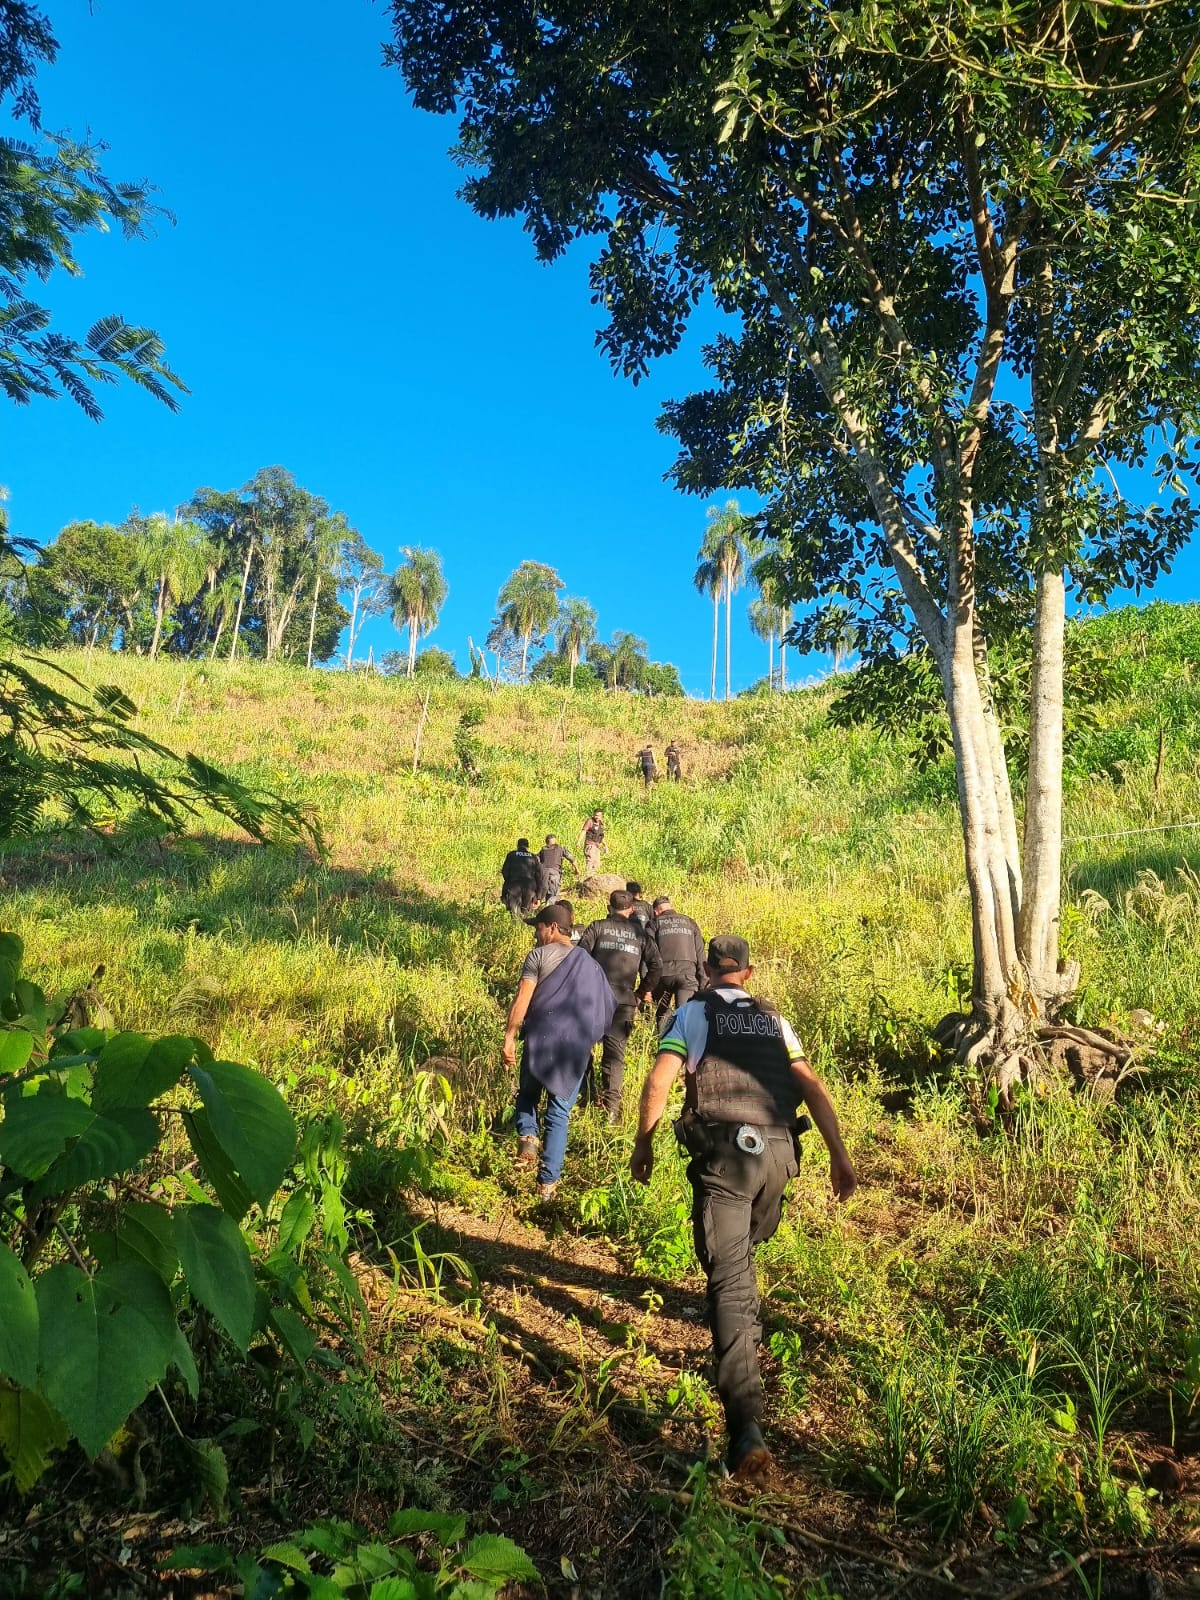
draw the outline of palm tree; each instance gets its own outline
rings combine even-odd
[[[776,636],[780,643],[780,690],[786,688],[786,634],[792,623],[792,611],[784,596],[784,577],[778,554],[774,550],[758,556],[749,572],[759,591],[759,597],[751,603],[749,610],[750,625],[757,637],[768,643],[769,655],[768,686],[774,686],[773,645]]]
[[[627,631],[618,630],[613,633],[610,660],[611,686],[614,690],[622,686],[632,689],[637,687],[641,667],[646,664],[647,642]]]
[[[774,642],[778,625],[778,608],[768,599],[760,595],[751,602],[748,608],[748,616],[751,629],[757,638],[768,644],[768,688],[772,690],[775,686],[774,655]]]
[[[706,556],[703,546],[698,555],[698,565],[694,577],[694,584],[698,592],[710,596],[713,602],[713,625],[710,700],[715,700],[716,692],[720,601],[722,590],[722,579],[720,571],[715,562]]]
[[[733,593],[743,582],[753,549],[753,541],[750,537],[750,521],[741,513],[736,499],[729,499],[723,508],[709,507],[707,511],[708,525],[704,541],[698,554],[698,566],[694,581],[699,591],[713,594],[715,607],[719,598],[723,597],[725,604],[725,700],[731,697],[731,614]],[[712,698],[715,698],[715,649]],[[714,615],[714,640],[717,620]]]
[[[199,524],[184,520],[169,520],[164,513],[157,513],[146,519],[142,536],[141,566],[145,575],[157,584],[154,631],[149,658],[157,658],[168,605],[184,604],[194,599],[203,586],[216,558],[214,550]]]
[[[522,682],[527,681],[527,661],[529,646],[535,634],[542,635],[551,629],[558,614],[559,604],[558,595],[565,586],[555,570],[548,565],[531,561],[523,561],[500,590],[497,602],[501,629],[521,644],[520,678]]]
[[[238,604],[241,590],[241,583],[237,571],[233,570],[218,578],[215,584],[210,586],[202,601],[202,612],[209,626],[216,622],[216,630],[209,657],[210,661],[215,659],[225,627]]]
[[[432,632],[437,625],[440,610],[448,592],[440,557],[435,551],[414,547],[401,547],[402,561],[392,579],[391,592],[394,622],[398,628],[408,627],[409,633],[407,676],[413,677],[418,640]]]
[[[581,658],[597,637],[597,612],[585,599],[567,598],[562,601],[556,626],[559,656],[565,656],[569,663],[569,687],[573,688],[576,669]]]

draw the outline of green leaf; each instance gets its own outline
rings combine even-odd
[[[48,1467],[52,1452],[66,1445],[70,1435],[68,1428],[37,1390],[0,1385],[0,1449],[8,1463],[19,1493],[26,1493]]]
[[[45,1197],[68,1192],[104,1177],[110,1177],[130,1171],[157,1146],[160,1135],[159,1123],[149,1110],[117,1110],[108,1115],[94,1115],[74,1144],[60,1157],[54,1161],[30,1192],[30,1203],[35,1203]]]
[[[227,1460],[224,1451],[210,1440],[202,1439],[191,1442],[190,1454],[200,1480],[201,1487],[217,1521],[223,1521],[227,1515],[229,1477]]]
[[[315,1223],[316,1207],[311,1195],[305,1188],[294,1192],[285,1205],[281,1214],[278,1231],[277,1249],[289,1254],[294,1253],[304,1241]]]
[[[19,1072],[26,1066],[32,1054],[35,1040],[33,1034],[21,1029],[11,1029],[0,1032],[0,1075],[7,1075]]]
[[[150,1387],[163,1377],[174,1353],[176,1324],[168,1292],[158,1275],[135,1263],[119,1261],[90,1277],[72,1264],[60,1263],[37,1279],[37,1299],[41,1325],[40,1358],[45,1393],[90,1457],[94,1457],[144,1398]]]
[[[441,1514],[415,1507],[398,1510],[388,1521],[388,1533],[394,1537],[406,1537],[430,1532],[441,1547],[445,1548],[458,1543],[465,1537],[467,1522],[465,1517]]]
[[[196,1400],[199,1394],[199,1375],[192,1349],[182,1329],[177,1326],[172,1350],[171,1363],[176,1369],[183,1381],[191,1399]]]
[[[215,1061],[207,1067],[191,1066],[190,1074],[200,1093],[214,1136],[254,1198],[265,1208],[278,1188],[293,1158],[297,1133],[292,1116],[277,1089],[255,1071],[234,1063]]]
[[[173,1572],[195,1570],[207,1573],[225,1573],[234,1571],[234,1557],[225,1548],[212,1544],[178,1546],[170,1555],[157,1561],[157,1569],[162,1572]]]
[[[9,932],[0,932],[0,1003],[9,1000],[13,995],[22,965],[24,950],[23,942],[16,934]]]
[[[252,1202],[252,1196],[235,1171],[233,1166],[218,1142],[206,1114],[200,1110],[183,1113],[183,1120],[193,1150],[207,1179],[211,1185],[223,1210],[236,1221],[240,1221],[247,1213]]]
[[[139,1262],[154,1271],[169,1288],[178,1270],[179,1260],[173,1215],[162,1207],[146,1202],[128,1202],[123,1209],[121,1224],[117,1233],[117,1258]]]
[[[298,1545],[287,1541],[282,1541],[265,1547],[260,1554],[260,1559],[272,1561],[293,1571],[305,1575],[311,1574],[311,1565],[305,1554]]]
[[[99,1111],[146,1107],[177,1084],[196,1054],[194,1040],[184,1036],[168,1036],[152,1041],[140,1034],[122,1033],[111,1039],[102,1050],[95,1069],[92,1104]]]
[[[273,1329],[289,1353],[298,1364],[303,1366],[311,1356],[316,1344],[316,1334],[297,1314],[286,1307],[279,1306],[271,1308],[268,1318],[269,1326]]]
[[[57,1037],[51,1050],[51,1059],[61,1056],[93,1055],[102,1050],[109,1036],[103,1029],[96,1027],[85,1027],[72,1030]]]
[[[176,1239],[180,1261],[190,1292],[222,1325],[243,1353],[247,1351],[253,1324],[255,1301],[255,1280],[248,1249],[237,1223],[220,1208],[208,1205],[178,1207],[174,1215]]]
[[[502,1582],[521,1580],[538,1580],[540,1576],[534,1564],[524,1550],[507,1537],[484,1533],[474,1538],[456,1562],[462,1569],[473,1576],[487,1580]]]
[[[25,1388],[33,1388],[37,1381],[39,1336],[37,1303],[31,1279],[17,1256],[4,1244],[0,1243],[0,1376],[9,1377]]]
[[[411,1578],[393,1575],[375,1581],[369,1591],[369,1600],[420,1600],[420,1592]]]
[[[40,1178],[66,1147],[70,1139],[80,1136],[94,1119],[94,1114],[85,1103],[57,1093],[40,1093],[36,1095],[11,1098],[5,1102],[5,1115],[0,1127],[0,1161],[20,1176],[30,1179]]]

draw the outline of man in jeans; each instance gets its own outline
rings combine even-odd
[[[787,1183],[798,1172],[799,1109],[805,1105],[829,1151],[831,1187],[837,1200],[848,1200],[858,1184],[829,1095],[808,1062],[792,1028],[775,1010],[753,999],[744,989],[753,972],[746,940],[732,935],[710,940],[705,966],[709,987],[677,1011],[644,1086],[630,1171],[636,1182],[649,1183],[654,1163],[653,1137],[681,1066],[685,1069],[684,1111],[675,1132],[691,1158],[686,1172],[692,1188],[694,1244],[708,1281],[707,1308],[713,1339],[717,1384],[729,1434],[728,1467],[734,1476],[760,1484],[769,1478],[773,1463],[761,1432],[762,1386],[757,1359],[762,1330],[752,1249],[772,1236],[779,1224]]]
[[[524,1042],[515,1108],[518,1139],[517,1162],[521,1167],[538,1167],[538,1194],[543,1200],[553,1197],[561,1173],[566,1149],[569,1117],[590,1064],[592,1048],[610,1025],[615,1003],[607,980],[596,962],[572,943],[570,909],[556,904],[543,907],[531,921],[536,945],[525,960],[508,1018],[503,1047],[503,1061],[510,1067],[515,1065],[518,1031]],[[544,1095],[546,1099],[544,1142],[538,1161],[538,1111]]]

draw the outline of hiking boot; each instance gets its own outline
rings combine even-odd
[[[539,1200],[544,1201],[548,1201],[553,1199],[556,1193],[558,1185],[557,1181],[553,1182],[542,1182],[537,1185],[537,1195]]]
[[[521,1169],[531,1169],[537,1166],[539,1145],[535,1135],[518,1136],[517,1151],[514,1164]]]
[[[769,1480],[774,1466],[773,1458],[766,1445],[759,1425],[755,1422],[749,1422],[730,1441],[727,1459],[730,1474],[735,1480],[763,1487]]]

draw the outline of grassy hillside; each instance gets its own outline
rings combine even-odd
[[[548,1215],[509,1169],[510,1144],[494,1134],[512,1090],[498,1056],[503,1014],[528,937],[498,907],[498,863],[517,835],[574,837],[594,804],[607,812],[611,868],[672,896],[710,932],[737,930],[749,937],[764,989],[791,1015],[839,1105],[864,1187],[835,1215],[813,1149],[780,1233],[764,1253],[772,1430],[795,1490],[764,1513],[785,1531],[766,1565],[852,1593],[879,1593],[881,1516],[904,1547],[961,1536],[971,1583],[996,1562],[1043,1571],[1053,1550],[1145,1540],[1173,1527],[1188,1508],[1200,1359],[1200,1213],[1195,1189],[1200,836],[1166,826],[1195,817],[1200,759],[1200,609],[1159,606],[1088,623],[1106,658],[1105,693],[1071,748],[1064,946],[1084,963],[1079,1019],[1126,1026],[1131,1009],[1150,1011],[1142,1075],[1111,1108],[1056,1093],[981,1133],[956,1072],[932,1058],[928,1028],[963,995],[970,944],[957,824],[944,769],[922,771],[874,733],[828,728],[829,689],[715,705],[435,684],[415,775],[419,693],[405,682],[282,669],[62,657],[86,682],[115,681],[139,706],[145,731],[317,807],[330,845],[324,865],[223,837],[169,843],[39,838],[0,855],[0,923],[24,936],[31,973],[54,993],[77,987],[103,962],[103,995],[122,1026],[201,1031],[221,1054],[262,1066],[301,1113],[338,1113],[348,1125],[363,1262],[413,1257],[412,1222],[426,1218],[422,1249],[464,1257],[437,1270],[457,1309],[381,1294],[369,1378],[314,1401],[319,1446],[296,1458],[291,1507],[383,1515],[404,1495],[469,1511],[504,1526],[533,1553],[554,1594],[659,1594],[707,1594],[702,1562],[744,1563],[749,1596],[762,1539],[716,1500],[645,1508],[647,1491],[678,1490],[715,1424],[680,1167],[664,1147],[653,1187],[635,1192],[624,1176],[636,1089],[654,1038],[639,1024],[625,1129],[577,1117],[563,1189]],[[687,781],[643,794],[633,753],[676,737]],[[451,742],[464,709],[481,707],[482,784],[461,783]],[[801,1537],[800,1526],[874,1551],[857,1564]],[[1169,1457],[1186,1493],[1168,1505],[1151,1490]],[[236,1474],[254,1473],[253,1440],[230,1450]],[[605,1551],[619,1541],[629,1561],[615,1574]]]

